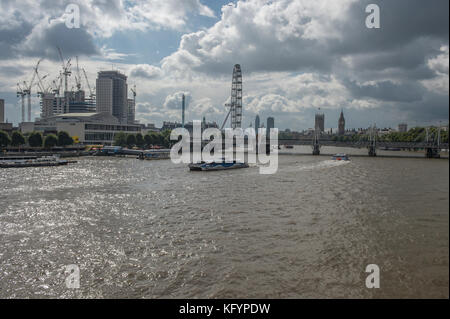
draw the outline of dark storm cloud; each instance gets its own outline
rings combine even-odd
[[[429,93],[425,93],[423,100],[418,102],[406,104],[400,104],[397,106],[400,113],[407,114],[407,118],[415,121],[428,123],[432,123],[436,124],[440,120],[448,120],[449,116],[449,103],[448,96],[440,95]]]
[[[20,76],[24,74],[25,74],[23,68],[16,66],[0,66],[0,77],[5,77],[3,76],[10,77]]]
[[[70,29],[66,27],[64,23],[54,24],[48,27],[33,31],[31,25],[25,21],[21,21],[19,25],[13,28],[0,28],[0,59],[8,59],[22,56],[33,57],[43,57],[55,60],[58,60],[57,46],[61,47],[67,56],[82,55],[94,55],[100,53],[95,44],[92,36],[84,28],[74,29]]]
[[[435,0],[431,1],[415,0],[364,0],[354,3],[349,10],[349,17],[344,24],[336,26],[345,36],[342,42],[334,43],[336,52],[343,54],[353,54],[363,52],[381,52],[398,49],[416,39],[421,38],[435,38],[439,39],[443,42],[448,43],[449,31],[449,0]],[[368,14],[365,11],[366,6],[372,3],[378,4],[380,8],[380,13],[381,29],[368,29],[365,25],[365,19]]]
[[[304,72],[333,73],[341,71],[342,58],[351,57],[354,66],[347,70],[355,79],[367,72],[377,73],[380,78],[389,74],[397,79],[424,79],[433,77],[434,73],[430,71],[426,64],[428,58],[437,54],[442,45],[448,45],[448,18],[449,0],[437,0],[430,2],[419,0],[403,0],[389,1],[363,0],[352,4],[347,11],[343,11],[343,18],[334,22],[333,28],[340,36],[323,39],[311,37],[306,32],[310,29],[312,19],[298,19],[300,12],[286,12],[278,16],[272,7],[273,15],[267,15],[264,26],[255,23],[255,19],[261,19],[261,14],[255,16],[254,8],[249,9],[240,4],[234,15],[228,14],[222,17],[221,25],[209,30],[183,35],[178,52],[162,61],[166,66],[181,70],[186,68],[213,76],[230,73],[230,65],[241,63],[246,73],[259,72],[297,71]],[[368,29],[364,23],[368,14],[364,11],[369,3],[377,3],[381,9],[381,29]],[[317,24],[330,23],[319,19],[326,19],[326,15],[313,18]],[[289,35],[285,33],[280,34],[280,29],[290,28],[294,31]]]
[[[15,23],[11,23],[7,21],[2,21],[2,24],[0,26],[0,59],[13,57],[18,54],[15,46],[19,45],[31,32],[33,28],[32,24],[24,20],[21,14],[17,10],[14,14]]]
[[[394,50],[378,51],[373,53],[369,52],[370,53],[352,55],[351,59],[352,63],[352,71],[355,71],[369,81],[365,73],[372,75],[372,77],[383,77],[411,79],[426,79],[434,76],[434,72],[428,67],[427,63],[428,59],[441,53],[439,49],[443,43],[442,40],[427,38],[418,38],[413,41],[405,45]]]
[[[420,101],[425,90],[422,86],[416,83],[406,83],[396,84],[390,81],[383,81],[372,84],[360,85],[353,81],[347,81],[346,86],[350,91],[354,97],[359,99],[364,98],[371,98],[382,101],[411,102]]]
[[[36,32],[22,45],[22,54],[26,56],[35,57],[37,56],[44,57],[55,60],[59,60],[57,49],[55,48],[60,47],[63,51],[65,56],[86,55],[94,55],[99,53],[92,36],[83,28],[68,29],[64,23],[58,23]]]

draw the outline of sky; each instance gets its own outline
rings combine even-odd
[[[410,126],[448,124],[449,113],[449,0],[395,0],[241,0],[237,1],[195,0],[0,0],[0,98],[5,99],[7,120],[16,124],[21,120],[20,101],[16,94],[17,82],[30,81],[36,61],[43,59],[39,68],[45,86],[50,86],[59,74],[61,67],[57,47],[61,47],[65,59],[79,57],[79,65],[86,70],[91,87],[95,86],[97,71],[115,69],[127,74],[129,87],[136,85],[137,94],[136,117],[141,123],[153,123],[160,127],[163,121],[181,121],[181,94],[186,94],[187,101],[186,119],[214,121],[221,125],[227,113],[225,106],[230,97],[232,72],[234,64],[240,64],[243,72],[243,126],[248,127],[258,113],[264,122],[269,115],[275,118],[275,126],[281,129],[302,130],[314,127],[314,113],[324,112],[326,128],[337,128],[339,115],[343,109],[348,129],[372,126],[396,128],[403,121]],[[366,6],[373,3],[380,7],[380,28],[366,28]],[[70,28],[65,25],[69,17],[65,10],[69,4],[76,4],[80,10],[80,28]],[[34,118],[41,114],[35,86],[32,101]],[[73,75],[68,87],[76,86]]]

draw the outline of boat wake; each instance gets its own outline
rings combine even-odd
[[[334,167],[336,167],[349,164],[351,162],[349,161],[342,161],[330,160],[326,160],[320,162],[307,165],[300,166],[299,170],[307,170],[326,169]]]

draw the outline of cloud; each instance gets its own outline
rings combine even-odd
[[[76,43],[62,43],[65,56],[78,54],[90,56],[91,61],[85,62],[92,82],[98,68],[110,68],[109,60],[118,61],[113,64],[130,76],[130,83],[138,79],[138,117],[143,121],[161,123],[165,120],[180,120],[181,92],[189,92],[187,119],[199,119],[203,116],[221,123],[226,113],[224,103],[230,96],[231,74],[234,63],[241,64],[244,82],[243,123],[252,123],[257,113],[263,118],[274,116],[279,127],[304,128],[313,127],[314,114],[319,108],[326,113],[327,126],[335,128],[340,109],[345,108],[349,126],[364,127],[375,121],[381,125],[395,125],[400,121],[429,121],[448,118],[448,0],[435,0],[432,6],[420,0],[378,1],[381,11],[381,29],[367,29],[364,24],[366,16],[365,6],[373,0],[313,0],[241,0],[223,6],[219,20],[208,28],[196,27],[190,18],[200,15],[208,17],[214,16],[206,1],[190,0],[185,1],[165,0],[130,1],[79,0],[82,17],[82,28],[73,36],[60,28],[64,2],[23,0],[23,5],[29,7],[30,14],[22,15],[13,0],[3,0],[0,5],[3,20],[0,29],[0,67],[15,65],[30,67],[27,57],[41,54],[56,61],[55,39],[61,35],[69,40],[75,37]],[[171,52],[160,61],[140,60],[134,64],[127,58],[129,53],[119,46],[107,47],[104,40],[116,33],[132,38],[135,31],[150,32],[156,30],[175,30],[180,39],[175,52],[161,44],[161,52]],[[0,78],[0,90],[11,89],[10,79]],[[136,58],[144,57],[147,52],[136,51]],[[59,73],[56,67],[46,72]]]
[[[364,84],[360,84],[353,81],[347,82],[347,87],[355,98],[371,98],[383,101],[404,102],[410,102],[419,101],[422,99],[423,87],[417,83],[407,83],[397,84],[390,81],[383,81]]]
[[[58,47],[62,48],[65,56],[68,57],[79,55],[87,55],[85,56],[95,55],[100,52],[94,43],[93,37],[82,28],[76,29],[68,29],[63,21],[52,20],[51,25],[44,21],[34,27],[32,31],[21,44],[16,47],[22,56],[40,57],[44,57],[55,60],[59,60],[57,48]]]
[[[441,95],[447,95],[448,97],[449,91],[449,46],[442,46],[440,50],[442,53],[428,60],[427,64],[430,70],[434,71],[435,76],[433,78],[422,81],[422,84],[429,90]]]
[[[121,0],[79,0],[74,3],[80,8],[81,27],[77,29],[69,29],[65,27],[66,7],[68,3],[64,1],[32,0],[20,0],[20,7],[15,1],[7,0],[2,0],[0,4],[0,11],[2,18],[2,23],[0,27],[0,43],[2,47],[0,58],[9,58],[14,56],[55,57],[52,51],[55,45],[59,44],[68,55],[84,54],[89,55],[99,54],[100,49],[96,47],[94,39],[111,37],[115,33],[139,30],[144,31],[161,29],[176,30],[180,31],[186,24],[190,15],[200,15],[210,17],[214,17],[213,11],[198,0],[186,0],[182,1],[170,0],[130,0],[125,2]]]
[[[177,92],[167,96],[163,105],[164,108],[170,110],[181,110],[182,99],[183,93],[185,96],[185,106],[188,110],[192,97],[190,92],[177,91],[179,92]]]
[[[179,30],[186,25],[188,13],[192,13],[212,18],[215,17],[214,13],[208,6],[204,5],[198,0],[186,0],[182,1],[172,0],[151,0],[147,1],[132,1],[132,4],[126,13],[130,16],[129,21],[133,23],[141,23],[146,28],[166,28]]]
[[[130,76],[135,77],[150,79],[155,79],[161,76],[161,69],[152,65],[144,64],[139,64],[133,66],[130,71]]]

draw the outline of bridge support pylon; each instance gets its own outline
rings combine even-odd
[[[371,157],[375,157],[377,156],[376,152],[377,144],[377,134],[378,136],[376,125],[374,125],[369,128],[369,136],[368,155]]]
[[[320,131],[316,126],[315,132],[314,130],[313,144],[312,146],[313,150],[312,155],[320,155],[320,143],[319,141]]]
[[[426,148],[426,158],[440,158],[440,150],[437,148]]]
[[[320,146],[319,144],[315,144],[313,147],[313,151],[312,154],[315,155],[320,155]]]

